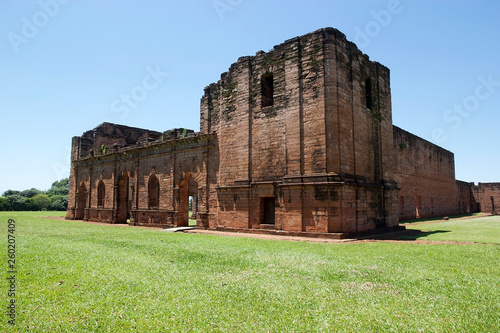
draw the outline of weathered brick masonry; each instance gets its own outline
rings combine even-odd
[[[500,213],[500,183],[478,183],[478,185],[472,187],[472,191],[476,201],[478,202],[479,208],[480,211],[489,213],[496,214]]]
[[[201,101],[199,133],[183,129],[171,130],[164,133],[105,123],[79,137],[73,138],[68,218],[138,225],[163,226],[179,226],[188,224],[188,197],[192,198],[198,227],[214,229],[267,231],[316,234],[335,233],[356,233],[397,227],[399,219],[450,214],[470,206],[470,193],[455,181],[453,154],[392,125],[390,81],[389,69],[369,59],[338,30],[328,28],[288,40],[269,51],[238,59],[218,82],[207,86]],[[457,207],[460,201],[469,200],[469,204]]]
[[[222,76],[220,81],[207,87],[201,103],[201,133],[217,133],[220,151],[218,186],[213,196],[217,198],[218,214],[209,228],[269,228],[292,231],[323,232],[357,232],[397,226],[397,188],[394,182],[389,70],[380,64],[372,62],[339,32],[333,29],[324,29],[305,36],[289,40],[267,53],[259,52],[253,57],[242,57]],[[266,90],[269,84],[272,95]]]
[[[208,192],[216,183],[216,179],[209,175],[216,175],[217,164],[210,164],[210,159],[216,160],[217,147],[215,134],[195,135],[192,130],[178,129],[161,133],[118,125],[104,123],[93,130],[87,132],[81,137],[73,137],[72,164],[70,179],[69,204],[66,218],[115,223],[129,223],[135,225],[162,226],[188,226],[189,196],[193,197],[197,220],[203,224],[208,218]]]
[[[454,158],[453,153],[435,145],[406,131],[394,126],[394,145],[396,165],[396,179],[401,189],[399,193],[399,216],[401,220],[438,216],[455,215],[459,213],[458,196],[457,184],[455,179]]]

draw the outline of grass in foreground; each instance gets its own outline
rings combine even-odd
[[[239,332],[370,331],[422,331],[445,332],[458,331],[491,332],[500,330],[500,288],[499,246],[486,244],[460,245],[430,245],[382,243],[326,244],[169,233],[135,228],[102,226],[70,221],[56,221],[37,218],[41,213],[0,213],[0,220],[16,219],[17,279],[18,316],[15,331],[51,332],[120,331],[144,332],[229,331]],[[9,329],[5,315],[0,321],[0,332]],[[489,232],[500,229],[500,221],[496,220]],[[7,289],[5,280],[1,284],[2,291]],[[1,259],[6,262],[6,250]]]

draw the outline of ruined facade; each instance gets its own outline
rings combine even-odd
[[[397,228],[399,219],[413,217],[416,206],[420,217],[454,213],[459,200],[457,183],[454,177],[453,154],[393,126],[389,70],[381,64],[371,61],[337,29],[327,28],[289,40],[269,51],[238,59],[218,82],[207,86],[201,101],[199,133],[184,129],[158,132],[105,123],[73,139],[69,200],[67,218],[116,223],[167,227],[187,225],[190,201],[197,227],[224,230],[239,230],[296,234],[349,234]],[[434,193],[431,197],[419,194],[427,191]]]
[[[107,123],[103,123],[93,130],[86,132],[83,136],[73,138],[72,147],[72,163],[67,218],[114,223],[129,223],[134,225],[167,226],[188,226],[189,198],[194,202],[194,207],[198,208],[197,218],[201,223],[208,219],[207,190],[216,185],[215,172],[217,165],[210,165],[209,159],[216,160],[216,136],[196,134],[191,130],[181,129],[167,131],[162,133]]]

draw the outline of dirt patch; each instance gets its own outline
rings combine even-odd
[[[48,219],[53,220],[57,220],[61,221],[66,219],[64,217],[54,216],[55,217],[47,216],[37,216],[37,218]]]

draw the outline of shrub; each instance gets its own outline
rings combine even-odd
[[[18,194],[16,194],[12,195],[6,196],[7,203],[8,205],[8,209],[6,210],[13,211],[24,211],[26,208],[26,199]]]
[[[42,194],[36,194],[32,199],[33,202],[36,207],[36,210],[47,210],[49,207],[51,203],[51,201],[48,195]]]
[[[49,208],[50,210],[61,211],[65,211],[67,208],[68,200],[68,196],[66,195],[55,195],[51,197],[50,198],[50,204]]]
[[[7,207],[8,209],[8,204],[6,198],[2,196],[0,196],[0,211],[4,211],[8,210]]]

